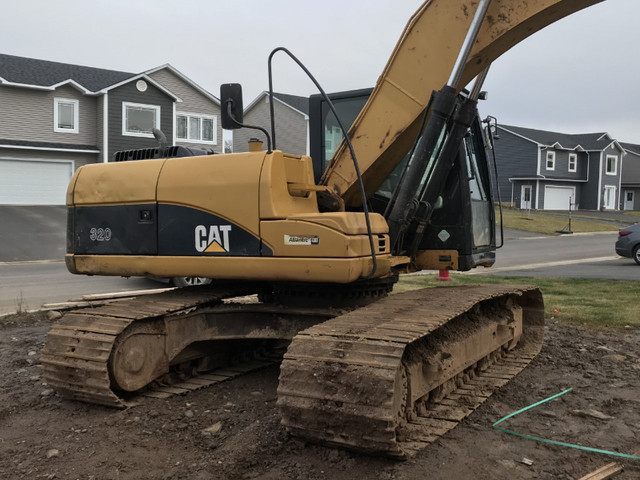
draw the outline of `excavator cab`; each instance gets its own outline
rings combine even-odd
[[[418,243],[415,260],[419,269],[448,269],[466,271],[478,266],[491,266],[495,261],[496,238],[495,231],[495,216],[488,160],[480,121],[477,116],[467,131],[440,196],[434,207],[431,218]],[[316,181],[320,179],[343,138],[335,116],[321,95],[312,95],[309,104],[310,149]],[[358,115],[370,96],[372,89],[362,89],[335,93],[328,95],[344,125],[351,125]],[[372,211],[387,216],[389,202],[402,179],[404,169],[411,155],[409,151],[369,200]],[[409,229],[408,236],[414,236],[416,226]]]

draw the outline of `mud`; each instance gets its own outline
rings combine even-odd
[[[214,479],[408,479],[577,479],[616,459],[610,456],[559,447],[511,436],[492,429],[491,425],[503,416],[572,386],[572,392],[511,419],[504,426],[523,433],[619,452],[640,454],[640,330],[599,331],[548,320],[542,353],[520,374],[459,425],[408,461],[398,462],[307,444],[289,436],[280,423],[276,403],[278,365],[212,387],[164,400],[146,399],[137,406],[122,411],[63,400],[43,384],[39,356],[49,324],[45,319],[24,319],[0,324],[0,479]],[[640,479],[640,460],[619,460],[626,468],[616,479]],[[523,458],[533,461],[532,465],[523,464]]]

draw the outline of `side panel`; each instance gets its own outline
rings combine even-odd
[[[159,204],[180,205],[193,208],[216,215],[228,223],[239,225],[255,237],[259,237],[259,190],[260,176],[266,152],[190,157],[167,159],[158,181],[157,200]],[[165,228],[175,228],[169,225]],[[166,233],[161,231],[160,236]]]
[[[136,255],[154,255],[158,253],[157,239],[156,204],[98,206],[77,207],[70,210],[69,215],[73,220],[68,223],[68,241],[73,253],[94,255],[105,254]]]
[[[240,256],[261,256],[261,240],[239,226],[225,219],[210,213],[183,206],[160,204],[158,208],[158,229],[159,235],[158,254],[162,256],[194,255],[215,256],[225,255]],[[262,253],[266,255],[271,255],[271,250],[267,246]]]

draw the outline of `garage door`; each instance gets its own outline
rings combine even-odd
[[[66,190],[73,173],[73,161],[67,161],[11,160],[7,159],[0,159],[0,204],[9,205],[65,205]]]
[[[572,205],[575,201],[575,187],[545,186],[544,209],[547,210],[568,210],[569,208],[570,200]]]

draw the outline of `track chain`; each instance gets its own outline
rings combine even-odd
[[[343,447],[371,454],[404,457],[427,444],[427,439],[435,438],[451,428],[480,404],[480,400],[505,383],[526,365],[541,349],[543,318],[541,294],[537,288],[488,285],[434,288],[394,295],[368,306],[335,318],[301,332],[295,337],[283,359],[278,390],[278,402],[284,424],[291,433],[317,443]],[[407,400],[414,386],[407,370],[409,365],[416,365],[413,347],[444,332],[451,337],[464,337],[461,320],[481,303],[490,309],[513,301],[523,308],[526,326],[519,346],[513,351],[508,370],[498,363],[464,387],[446,396],[429,414],[432,431],[414,412],[427,413]],[[475,385],[470,397],[464,391]]]

